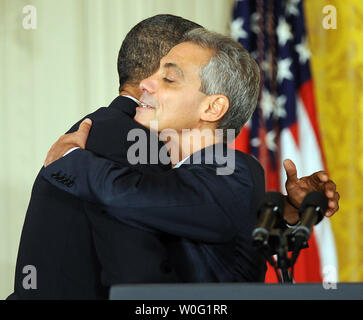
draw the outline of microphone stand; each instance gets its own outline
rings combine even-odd
[[[290,228],[286,230],[278,229],[272,229],[269,236],[268,243],[263,245],[259,247],[260,252],[264,255],[266,259],[274,269],[279,283],[293,283],[293,271],[294,265],[300,252],[300,250],[297,251],[294,247],[292,258],[289,258],[288,253],[289,249],[289,245],[293,244],[292,239],[294,228]],[[277,256],[277,263],[273,258],[274,252]]]
[[[275,239],[276,244],[274,249],[275,249],[277,256],[277,267],[281,273],[281,283],[292,283],[293,280],[289,271],[289,267],[291,266],[290,260],[288,256],[288,235],[291,231],[289,230],[282,231],[281,229],[273,229],[270,233],[271,240]]]
[[[321,221],[328,206],[328,198],[321,192],[314,191],[307,194],[302,203],[299,210],[300,224],[288,229],[281,227],[281,220],[269,233],[266,229],[267,223],[265,223],[265,230],[260,239],[255,236],[254,239],[254,245],[259,249],[263,251],[269,262],[273,260],[272,253],[277,253],[277,264],[273,262],[271,265],[274,267],[280,283],[293,283],[294,266],[301,249],[308,247],[307,243],[310,237],[313,225],[315,225]],[[289,248],[292,248],[292,255],[290,259],[288,254]],[[281,277],[278,276],[278,268],[280,271]],[[283,207],[280,203],[280,208]],[[289,270],[291,267],[291,273]]]

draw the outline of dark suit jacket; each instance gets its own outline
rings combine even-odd
[[[107,298],[109,286],[116,283],[159,282],[177,282],[178,278],[168,262],[168,256],[161,234],[152,233],[131,227],[120,222],[110,215],[105,214],[105,208],[79,199],[53,186],[38,173],[33,189],[22,232],[16,267],[14,292],[8,299],[98,299]],[[93,126],[86,147],[96,153],[119,163],[126,161],[127,148],[133,143],[126,140],[129,129],[138,128],[146,133],[146,137],[150,140],[150,132],[134,121],[136,103],[125,97],[117,97],[108,108],[102,108],[87,116],[93,120]],[[22,269],[27,265],[35,265],[37,272],[37,289],[25,290],[22,283],[25,276]],[[170,169],[169,166],[157,165],[153,166],[137,166],[138,170],[160,172]],[[69,131],[74,131],[78,128],[79,122]]]
[[[221,167],[223,156],[213,152],[215,146],[211,146],[192,155],[190,164],[184,164],[179,168],[156,174],[152,173],[144,173],[97,156],[86,150],[76,150],[47,167],[42,173],[46,180],[59,188],[87,201],[102,204],[112,216],[125,223],[152,232],[161,232],[177,236],[168,242],[172,261],[178,273],[182,281],[204,282],[263,281],[266,268],[264,260],[252,247],[251,238],[252,231],[257,222],[256,207],[264,193],[264,179],[263,170],[256,160],[236,150],[234,172],[230,175],[217,175],[216,170]],[[71,179],[72,183],[68,185],[62,181]],[[207,159],[211,159],[212,154],[212,163],[208,164]]]

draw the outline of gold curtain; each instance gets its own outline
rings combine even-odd
[[[359,0],[331,0],[327,1],[305,0],[305,10],[310,48],[312,52],[311,62],[317,102],[319,120],[328,169],[332,179],[336,182],[341,197],[340,202],[340,210],[331,220],[337,244],[339,267],[339,281],[363,281],[363,1]],[[333,5],[336,10],[336,29],[326,29],[323,24],[324,18],[329,20],[334,11],[322,11],[326,5]]]

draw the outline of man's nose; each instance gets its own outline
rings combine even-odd
[[[145,79],[140,82],[140,89],[144,92],[151,94],[155,93],[156,89],[156,83],[155,78],[154,80],[152,76],[150,77]]]

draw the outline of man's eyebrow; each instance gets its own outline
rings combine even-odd
[[[184,78],[184,75],[182,70],[177,64],[173,63],[165,63],[164,66],[164,68],[171,68],[175,70],[179,75],[182,78]]]

